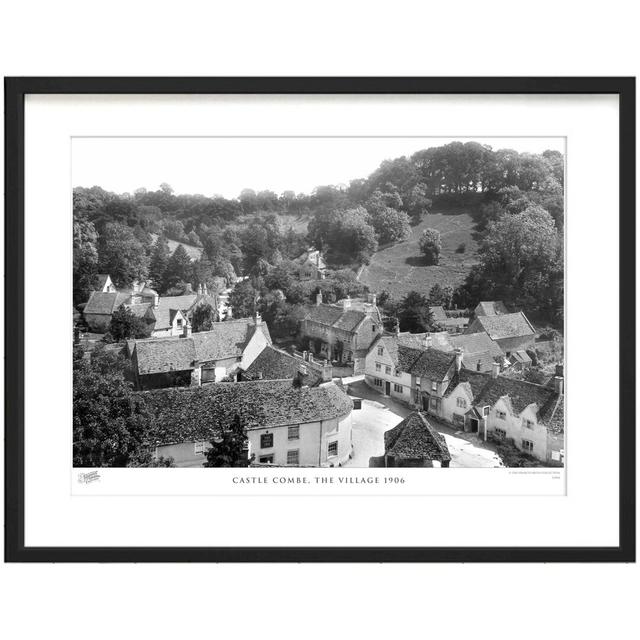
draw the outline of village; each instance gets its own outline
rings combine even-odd
[[[126,357],[131,383],[154,419],[153,459],[170,460],[173,467],[202,467],[209,450],[223,442],[230,430],[220,426],[241,419],[244,436],[243,451],[249,465],[340,467],[505,467],[501,452],[511,449],[509,459],[525,465],[560,466],[564,463],[564,366],[559,362],[548,379],[538,384],[524,380],[520,374],[533,362],[528,354],[535,345],[536,330],[522,311],[509,311],[501,301],[482,301],[473,311],[472,318],[449,317],[442,305],[430,309],[437,331],[418,333],[387,329],[375,295],[325,302],[320,289],[298,324],[294,344],[280,345],[272,339],[268,326],[259,313],[236,319],[228,301],[231,288],[209,293],[206,285],[188,286],[181,296],[162,297],[145,283],[137,283],[129,290],[118,290],[107,273],[102,275],[77,320],[76,342],[89,358],[119,307],[150,323],[151,337],[127,340],[107,346]],[[310,249],[297,259],[298,275],[307,280],[324,280],[326,267],[319,250]],[[193,315],[202,306],[214,307],[218,321],[205,331],[192,332]]]
[[[564,414],[564,155],[558,150],[496,149],[470,139],[424,148],[422,141],[403,141],[411,154],[381,161],[386,156],[353,155],[354,167],[369,167],[362,177],[301,192],[242,189],[238,196],[176,194],[170,185],[117,193],[98,186],[75,188],[73,194],[74,466],[255,467],[557,467],[565,465]],[[308,172],[314,177],[332,170],[335,157],[326,151],[316,170]],[[233,175],[240,181],[252,165],[242,156]],[[276,166],[272,181],[290,179]]]

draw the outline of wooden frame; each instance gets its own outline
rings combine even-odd
[[[370,78],[165,78],[34,77],[5,79],[5,354],[5,560],[15,562],[325,562],[628,562],[635,559],[635,79],[610,77],[552,78],[461,78]],[[620,108],[620,286],[624,291],[624,313],[620,313],[620,339],[625,348],[620,351],[620,407],[619,545],[615,547],[518,547],[500,548],[372,547],[214,548],[172,547],[119,548],[24,547],[24,340],[24,242],[24,99],[27,94],[181,94],[617,94]],[[10,308],[13,315],[10,337],[6,314]]]

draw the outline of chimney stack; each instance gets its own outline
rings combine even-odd
[[[226,309],[226,317],[227,319],[231,319],[233,318],[233,314],[232,309],[233,309],[231,305],[228,305]]]
[[[400,320],[396,319],[396,323],[395,328],[396,336],[399,337],[400,333],[400,328],[399,321]]]
[[[458,373],[461,369],[463,361],[463,352],[462,348],[457,348],[454,350],[456,362],[456,370]]]
[[[256,311],[254,315],[254,319],[255,323],[256,326],[260,326],[262,321],[260,313]]]
[[[497,378],[500,372],[500,363],[498,362],[493,362],[492,365],[492,369],[491,376],[494,380],[495,379]]]
[[[350,296],[348,296],[344,299],[343,300],[343,309],[346,310],[350,308],[351,306],[351,301]]]
[[[153,308],[156,309],[158,308],[159,304],[159,294],[156,292],[154,292],[153,297]]]
[[[197,293],[198,295],[202,295],[202,285],[200,282],[198,286]]]
[[[477,371],[481,371],[482,365],[480,360],[478,360],[476,365],[476,369]]]
[[[423,347],[426,348],[430,348],[432,345],[432,338],[430,332],[426,332],[426,333],[423,339]]]
[[[207,288],[207,284],[205,283],[203,287],[203,295],[207,296],[208,294]]]
[[[187,320],[183,329],[183,337],[187,338],[192,336],[192,326],[188,319]]]
[[[319,290],[318,293],[316,295],[316,306],[319,306],[322,302],[322,294]]]
[[[193,293],[192,285],[190,282],[186,284],[185,294],[186,293],[188,294]]]

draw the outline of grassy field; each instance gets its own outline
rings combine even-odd
[[[167,243],[171,254],[173,254],[177,248],[179,244],[182,244],[192,261],[195,261],[199,259],[203,252],[202,248],[193,246],[182,242],[178,242],[174,240],[168,239]],[[154,243],[157,238],[157,234],[150,234]]]
[[[433,285],[438,283],[442,286],[449,285],[455,287],[463,282],[471,266],[477,262],[477,244],[472,237],[474,226],[471,216],[467,213],[446,214],[440,213],[430,213],[424,217],[420,224],[412,228],[411,235],[406,241],[380,250],[372,256],[370,264],[364,268],[360,280],[374,292],[386,289],[397,299],[413,289],[427,295]],[[419,239],[423,230],[428,227],[441,231],[442,248],[439,266],[426,266],[419,248]],[[465,250],[462,254],[455,251],[461,244],[465,244]]]

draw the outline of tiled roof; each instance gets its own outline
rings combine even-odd
[[[110,315],[122,304],[131,297],[127,293],[115,292],[109,292],[93,291],[84,309],[84,314]]]
[[[325,303],[311,307],[305,317],[305,319],[327,326],[334,327],[346,331],[353,331],[367,316],[367,312],[356,310],[343,308]]]
[[[406,332],[395,334],[382,335],[371,345],[370,350],[375,349],[382,344],[396,366],[399,362],[398,357],[398,346],[403,346],[410,347],[414,349],[426,349],[425,340],[428,336],[432,347],[445,351],[449,351],[453,350],[448,332],[444,331],[443,332],[427,333],[418,333],[414,334]]]
[[[491,371],[493,362],[505,355],[499,345],[483,332],[471,334],[453,335],[449,338],[454,348],[461,348],[463,351],[463,366],[469,369],[476,370],[478,362],[480,362],[480,371]]]
[[[384,433],[385,454],[400,458],[424,458],[432,460],[449,461],[451,457],[444,437],[433,428],[423,414],[419,412],[413,412],[394,428]]]
[[[174,388],[136,393],[153,416],[150,440],[158,444],[164,444],[208,440],[224,426],[232,423],[237,414],[247,430],[327,420],[346,415],[354,408],[350,397],[333,383],[328,383],[315,387],[294,387],[291,380],[278,381],[264,380],[239,383],[217,383],[204,385],[200,387]]]
[[[562,397],[549,387],[528,382],[500,376],[493,378],[490,374],[471,371],[464,368],[452,378],[445,395],[449,396],[458,385],[467,382],[472,393],[474,406],[493,406],[501,397],[508,396],[514,413],[519,414],[528,406],[535,403],[537,407],[537,414],[539,421],[548,426],[551,419],[558,423],[561,419],[563,429],[563,416],[560,418],[554,410],[559,401],[562,401]]]
[[[444,309],[442,306],[431,306],[430,309],[433,317],[433,321],[438,323],[447,321],[448,318]]]
[[[474,323],[479,323],[483,330],[494,340],[502,339],[512,337],[518,337],[532,335],[536,333],[523,312],[514,313],[494,316],[478,316]]]
[[[506,307],[502,301],[483,301],[478,304],[475,310],[476,316],[492,316],[505,314],[509,313]]]
[[[194,364],[198,359],[194,343],[190,338],[164,338],[148,340],[135,340],[135,352],[137,357],[138,373],[143,375],[171,371],[181,371],[193,368]]]
[[[400,361],[409,361],[413,359],[417,352],[417,356],[407,368],[400,366],[402,371],[409,373],[418,377],[425,377],[433,381],[439,381],[443,380],[450,369],[455,360],[455,356],[450,352],[446,352],[433,348],[418,350],[400,345],[398,348],[399,358]]]
[[[224,322],[215,323],[213,330],[194,333],[188,338],[178,337],[148,339],[135,341],[139,374],[148,374],[172,370],[184,370],[192,368],[194,361],[206,362],[242,356],[244,349],[256,330],[262,331],[270,344],[271,340],[267,325],[263,322],[257,328],[253,317]],[[192,346],[187,349],[186,344]]]
[[[305,361],[272,346],[267,346],[263,350],[242,375],[244,381],[251,380],[268,379],[275,380],[292,379],[298,375],[301,365],[305,365]],[[318,383],[321,379],[319,373],[314,370],[312,365],[306,364],[307,375],[303,383],[312,386]]]

